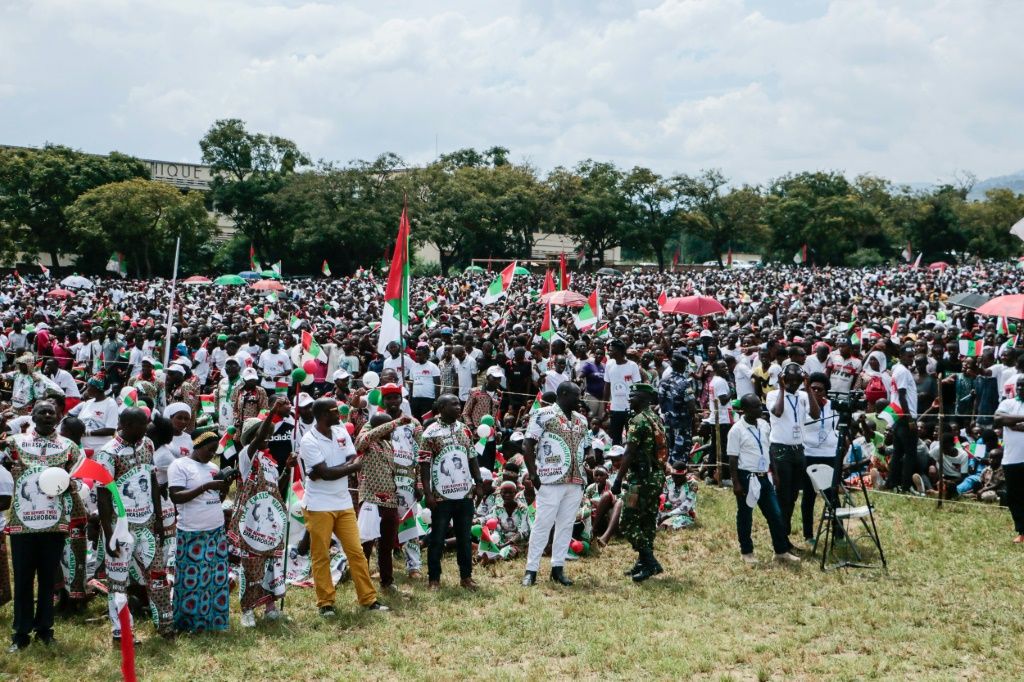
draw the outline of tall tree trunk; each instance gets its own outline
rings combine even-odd
[[[665,268],[664,245],[655,248],[656,257],[658,265],[659,273],[665,273]]]
[[[55,279],[59,279],[60,270],[59,263],[59,253],[51,250],[47,252],[50,257],[51,261],[51,276]]]

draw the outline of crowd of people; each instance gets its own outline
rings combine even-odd
[[[0,508],[11,508],[0,550],[0,606],[14,597],[11,651],[53,640],[54,608],[76,609],[95,596],[107,597],[114,642],[122,638],[120,603],[150,616],[160,634],[227,629],[232,590],[238,592],[242,628],[280,617],[285,590],[312,586],[320,616],[334,617],[337,584],[350,579],[359,606],[382,613],[395,586],[396,557],[411,581],[421,580],[426,549],[426,588],[442,585],[442,555],[454,552],[461,588],[475,590],[475,565],[520,560],[526,588],[535,583],[546,555],[553,582],[573,585],[567,565],[622,537],[638,555],[625,574],[639,584],[664,571],[654,554],[656,535],[697,526],[697,488],[722,486],[735,492],[738,549],[744,562],[757,564],[751,533],[754,506],[767,518],[776,562],[795,563],[814,546],[815,493],[805,469],[816,462],[834,466],[837,481],[903,493],[997,503],[1010,508],[1016,543],[1024,543],[1024,350],[1017,321],[983,317],[948,300],[966,291],[988,296],[1018,293],[1021,274],[1015,263],[979,262],[945,269],[777,267],[605,275],[572,272],[571,289],[586,295],[598,290],[599,310],[584,320],[577,309],[541,303],[538,276],[517,277],[498,303],[483,303],[493,273],[412,279],[409,324],[378,353],[383,288],[381,275],[288,280],[280,292],[180,282],[168,324],[169,282],[108,279],[57,298],[49,278],[8,278],[0,287],[4,467],[0,467]],[[658,299],[695,294],[714,297],[726,311],[702,317],[660,313]],[[50,492],[53,468],[71,473],[65,488]],[[792,527],[799,501],[801,527]]]

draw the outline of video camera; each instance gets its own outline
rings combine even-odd
[[[856,412],[861,412],[867,410],[867,402],[863,390],[852,390],[847,393],[843,393],[832,391],[828,392],[828,397],[832,404],[832,408],[839,417],[839,428],[842,429],[849,426],[852,421],[852,415]]]

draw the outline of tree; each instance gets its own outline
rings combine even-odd
[[[631,232],[634,244],[639,249],[653,251],[661,273],[665,268],[665,256],[666,246],[670,239],[678,234],[682,225],[678,215],[677,196],[661,176],[646,168],[634,167],[623,179],[623,190],[632,211],[633,228]]]
[[[1010,189],[991,189],[986,192],[984,201],[964,202],[958,206],[959,221],[967,241],[966,249],[972,254],[984,258],[995,258],[1004,259],[1019,256],[1024,252],[1024,242],[1007,233],[1009,228],[1024,216],[1024,194],[1016,194]]]
[[[286,228],[288,221],[275,197],[289,178],[301,167],[310,165],[310,159],[299,150],[296,144],[286,138],[247,131],[244,122],[238,119],[223,119],[215,122],[200,142],[203,161],[211,165],[212,176],[211,193],[216,210],[232,218],[238,230],[248,238],[258,254],[277,260],[280,246],[292,243],[292,235]]]
[[[201,194],[197,192],[182,193],[171,185],[143,179],[135,179],[103,185],[88,191],[79,197],[67,211],[67,219],[83,260],[95,264],[106,261],[111,252],[118,251],[124,254],[130,270],[137,276],[148,278],[158,275],[169,275],[172,270],[176,237],[180,236],[183,257],[195,256],[212,238],[215,232],[215,223],[206,211]]]
[[[0,223],[3,227],[4,242],[3,251],[10,257],[17,250],[48,253],[56,270],[60,254],[75,252],[66,211],[84,192],[102,185],[133,178],[149,178],[148,168],[137,159],[115,152],[106,157],[82,153],[63,146],[48,145],[41,149],[26,149],[8,148],[0,149]]]
[[[711,169],[694,176],[682,174],[671,179],[671,187],[683,212],[679,215],[683,228],[688,234],[709,244],[719,265],[723,265],[721,255],[728,245],[745,246],[763,252],[769,232],[761,218],[763,200],[759,189],[751,186],[744,186],[727,192],[723,191],[728,181],[719,169]]]
[[[935,257],[954,251],[962,251],[966,249],[968,241],[961,227],[960,214],[969,188],[946,184],[928,192],[922,192],[903,198],[907,205],[901,213],[903,223],[901,227],[906,238],[927,257]]]
[[[583,251],[588,262],[603,266],[606,251],[630,242],[633,238],[633,215],[623,187],[625,176],[614,164],[587,159],[571,170],[561,167],[555,168],[547,178],[552,198],[551,224],[554,230],[571,236]]]

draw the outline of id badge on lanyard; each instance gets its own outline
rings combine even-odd
[[[803,434],[798,412],[797,408],[799,404],[799,399],[795,398],[791,403],[789,396],[785,396],[787,402],[793,410],[793,415],[794,423],[792,429],[792,433],[793,439],[798,441],[802,440]]]

